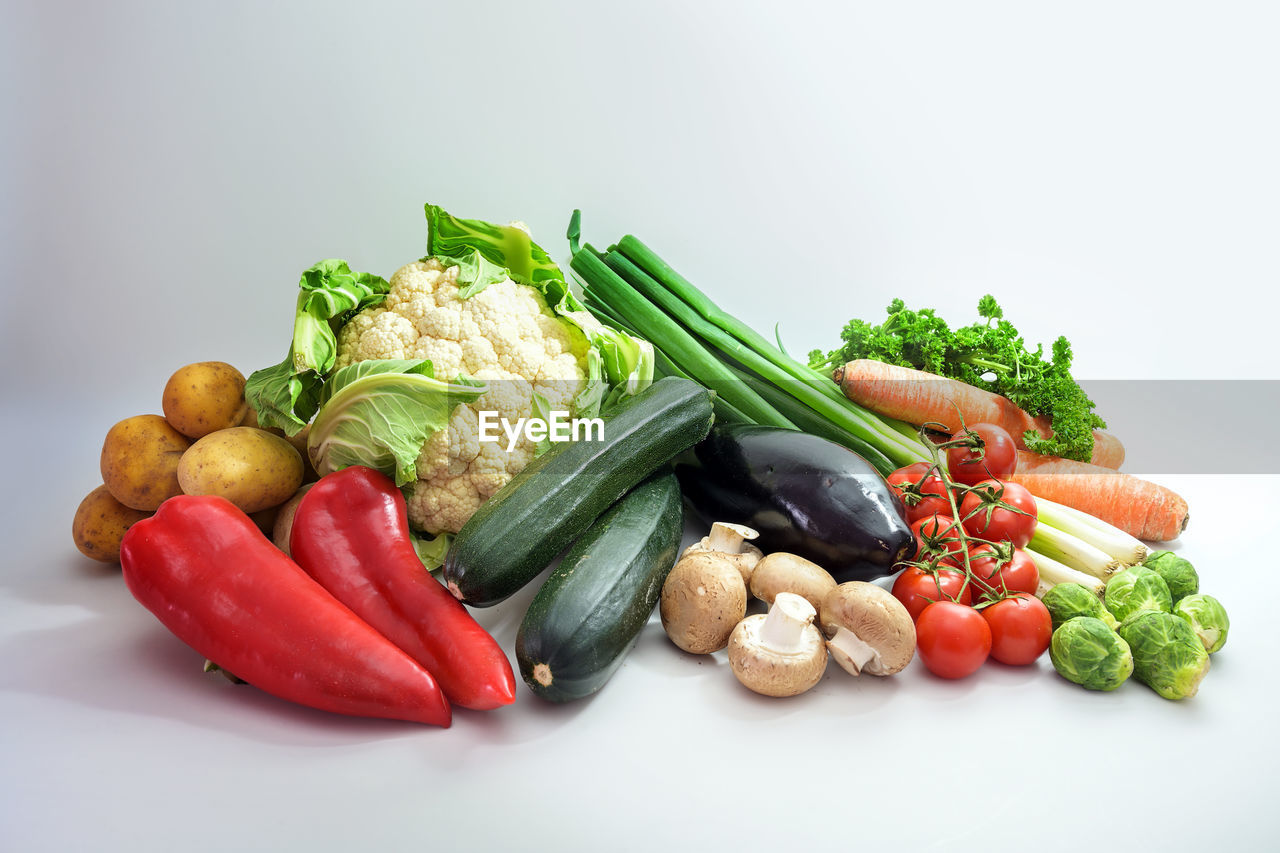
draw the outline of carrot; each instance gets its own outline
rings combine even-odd
[[[1019,451],[1016,472],[1012,479],[1022,484],[1037,497],[1067,505],[1104,521],[1140,539],[1159,542],[1175,539],[1188,525],[1188,507],[1186,501],[1171,489],[1134,476],[1096,465]]]
[[[849,399],[877,413],[916,425],[931,423],[945,425],[946,432],[956,432],[962,421],[967,424],[986,423],[999,425],[1009,432],[1020,449],[1026,450],[1024,434],[1031,429],[1047,436],[1053,435],[1048,420],[1034,417],[1003,396],[954,380],[926,372],[869,359],[857,359],[835,370],[833,377]],[[1110,468],[1118,468],[1124,457],[1124,447],[1114,435],[1096,430],[1092,463]]]

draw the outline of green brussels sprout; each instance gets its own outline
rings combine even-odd
[[[1143,567],[1156,571],[1165,581],[1170,591],[1172,604],[1175,604],[1186,596],[1199,592],[1199,582],[1198,573],[1189,561],[1169,551],[1152,552],[1143,563]]]
[[[1053,632],[1049,649],[1052,662],[1058,673],[1068,680],[1092,690],[1108,691],[1117,689],[1134,671],[1134,660],[1128,645],[1105,621],[1097,617],[1081,616],[1066,621]]]
[[[1128,643],[1133,655],[1135,677],[1149,686],[1165,699],[1176,700],[1194,696],[1210,665],[1210,657],[1188,621],[1166,612],[1144,611],[1121,623],[1118,634]]]
[[[1107,583],[1104,592],[1104,602],[1106,607],[1118,621],[1122,622],[1143,611],[1156,611],[1170,613],[1172,609],[1171,593],[1164,579],[1154,570],[1143,567],[1133,567],[1115,574]]]
[[[1042,596],[1041,600],[1050,613],[1054,630],[1071,619],[1082,616],[1089,616],[1101,619],[1113,629],[1119,624],[1105,607],[1101,599],[1091,590],[1079,583],[1068,582],[1055,585]]]
[[[1226,642],[1229,626],[1229,619],[1225,609],[1219,601],[1211,596],[1203,594],[1195,594],[1184,597],[1174,607],[1174,614],[1187,621],[1203,644],[1207,652],[1214,653],[1220,650]]]

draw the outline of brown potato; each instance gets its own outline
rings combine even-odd
[[[218,495],[229,500],[246,513],[254,513],[283,503],[291,497],[301,485],[304,467],[300,455],[287,440],[260,429],[249,427],[233,427],[212,433],[196,441],[182,457],[178,467],[177,477],[184,492],[197,495]]]
[[[72,532],[75,545],[81,553],[90,558],[104,562],[118,562],[121,541],[126,531],[135,523],[150,516],[150,512],[130,508],[119,502],[105,486],[101,485],[93,490],[82,500],[74,516]]]
[[[279,509],[272,533],[272,539],[275,545],[287,555],[291,555],[291,536],[293,521],[299,504],[314,483],[306,483],[285,503]]]
[[[166,499],[182,492],[177,473],[180,459],[191,445],[191,440],[175,429],[160,415],[148,414],[135,416],[121,421],[110,429],[104,441],[100,461],[101,473],[104,483],[114,497],[126,506],[137,510],[154,511]]]
[[[163,393],[163,410],[165,417],[175,429],[189,437],[197,439],[216,431],[241,424],[248,408],[244,395],[246,380],[239,370],[224,362],[211,361],[190,364],[180,368],[169,378]]]

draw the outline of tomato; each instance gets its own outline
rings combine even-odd
[[[1014,548],[1008,557],[998,552],[1007,550],[983,543],[971,546],[969,567],[974,588],[974,599],[978,600],[980,591],[984,592],[988,590],[1015,592],[1035,593],[1039,585],[1039,573],[1036,564],[1027,552],[1020,548]]]
[[[1007,479],[1013,476],[1017,463],[1017,447],[1011,435],[1000,426],[987,423],[978,423],[961,430],[951,436],[951,442],[966,441],[969,446],[959,445],[947,448],[947,469],[952,481],[966,485],[973,485],[986,479]]]
[[[1037,512],[1035,499],[1025,487],[1017,483],[1008,483],[997,480],[985,480],[968,489],[961,502],[961,516],[966,531],[974,537],[994,541],[1010,541],[1015,548],[1024,548],[1030,542],[1037,523]]]
[[[950,514],[951,508],[947,495],[946,484],[929,463],[919,462],[898,469],[890,474],[886,479],[889,484],[902,498],[906,512],[906,520],[910,522],[937,513]]]
[[[942,553],[960,556],[964,551],[966,546],[960,534],[959,527],[949,515],[935,513],[911,522],[910,527],[918,542],[917,559],[922,559],[921,554],[934,553]]]
[[[991,657],[1004,664],[1017,666],[1030,664],[1037,660],[1049,646],[1052,634],[1052,618],[1046,606],[1034,596],[1020,594],[996,602],[979,611],[991,630]]]
[[[965,605],[971,604],[971,586],[965,584],[965,577],[962,572],[943,568],[930,572],[915,566],[910,566],[904,570],[894,582],[891,592],[906,608],[914,621],[918,618],[920,612],[933,602],[943,600],[954,599]]]
[[[963,678],[973,673],[985,662],[992,648],[992,631],[986,619],[972,607],[948,601],[939,601],[929,605],[922,611],[916,624],[917,650],[924,665],[938,677],[953,679]]]

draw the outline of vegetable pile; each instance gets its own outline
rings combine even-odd
[[[327,259],[302,272],[287,357],[249,376],[222,362],[198,362],[175,371],[162,396],[163,415],[138,415],[110,428],[102,449],[102,484],[85,498],[72,521],[75,545],[90,558],[120,563],[127,587],[173,634],[208,659],[205,667],[290,701],[328,711],[449,726],[454,706],[491,711],[516,702],[516,671],[532,695],[551,702],[574,702],[605,688],[656,614],[667,637],[684,655],[723,655],[743,688],[770,697],[797,696],[822,683],[831,661],[853,676],[894,676],[915,661],[942,680],[971,677],[988,662],[1033,667],[1045,655],[1062,678],[1091,690],[1114,690],[1132,676],[1169,700],[1194,696],[1230,626],[1222,603],[1203,593],[1191,562],[1147,543],[1175,540],[1187,526],[1187,503],[1169,489],[1120,472],[1124,450],[1070,374],[1070,344],[1029,348],[989,295],[979,302],[980,322],[953,330],[930,310],[911,311],[895,300],[883,325],[851,321],[839,349],[801,363],[721,308],[630,234],[602,251],[581,242],[577,212],[568,229],[572,282],[522,226],[461,219],[427,204],[427,254],[385,278]],[[505,601],[541,578],[508,651],[472,614]],[[687,507],[708,535],[680,550]],[[486,434],[491,421],[502,421],[501,441]]]

